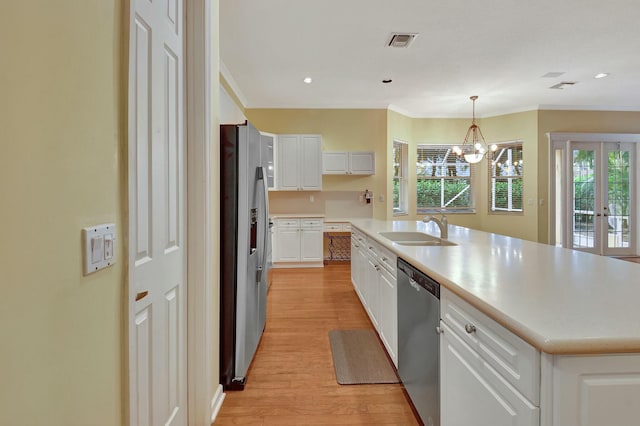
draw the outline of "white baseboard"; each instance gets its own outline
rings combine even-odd
[[[219,384],[213,397],[211,401],[210,407],[211,411],[211,423],[213,424],[221,408],[226,395],[223,391],[223,388],[221,384]]]

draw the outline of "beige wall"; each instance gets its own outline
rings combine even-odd
[[[373,191],[375,196],[373,211],[373,216],[377,218],[386,218],[388,196],[383,203],[379,199],[379,195],[387,193],[386,179],[387,159],[387,142],[385,136],[387,132],[387,111],[372,109],[245,109],[245,115],[259,130],[277,134],[322,134],[322,151],[376,151],[376,174],[372,176],[323,176],[323,191]]]
[[[533,241],[538,241],[538,226],[539,210],[545,206],[539,206],[538,197],[538,171],[539,165],[537,129],[538,111],[530,111],[481,119],[479,123],[488,143],[514,141],[522,141],[523,145],[524,175],[523,202],[523,214],[511,214],[489,213],[489,198],[488,161],[483,161],[480,167],[478,192],[480,196],[476,198],[478,202],[477,207],[478,217],[480,221],[479,228],[485,231],[497,233]]]
[[[387,144],[386,148],[387,156],[387,163],[385,169],[387,177],[388,175],[386,190],[386,199],[391,201],[387,202],[386,215],[386,219],[391,220],[402,220],[409,219],[408,215],[393,216],[393,186],[390,181],[394,175],[393,156],[393,145],[394,141],[402,142],[406,143],[409,150],[408,155],[410,154],[413,139],[412,130],[412,119],[394,111],[388,109],[387,114]],[[408,194],[407,205],[409,213],[415,210],[415,199],[409,191]],[[409,173],[412,168],[415,175],[415,167],[409,167]],[[415,158],[413,163],[409,162],[409,164],[415,164]]]
[[[117,425],[122,423],[123,301],[125,265],[123,189],[126,181],[126,125],[124,118],[127,96],[121,69],[124,65],[127,31],[124,2],[119,0],[28,0],[0,2],[0,49],[4,58],[0,72],[0,153],[0,187],[2,235],[0,239],[0,278],[2,293],[0,300],[0,355],[2,383],[0,387],[0,425]],[[82,277],[81,228],[103,222],[114,222],[118,225],[116,265],[86,277]]]

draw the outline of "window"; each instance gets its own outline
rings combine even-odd
[[[444,207],[449,211],[474,211],[471,187],[473,167],[453,153],[453,146],[433,145],[418,145],[417,150],[417,213],[440,212]]]
[[[491,153],[492,157],[489,166],[489,206],[490,212],[504,212],[508,213],[513,212],[521,213],[523,209],[523,155],[522,142],[512,142],[497,145],[497,150]]]
[[[407,178],[408,172],[408,153],[407,144],[399,141],[394,141],[393,146],[393,166],[394,170],[393,181],[393,211],[394,215],[408,214]]]

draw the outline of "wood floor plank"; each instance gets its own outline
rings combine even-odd
[[[222,408],[214,424],[219,426],[236,425],[419,425],[400,384],[352,385],[340,385],[336,382],[328,335],[331,329],[348,329],[373,328],[350,282],[350,265],[346,264],[328,265],[324,268],[294,269],[274,269],[273,280],[268,296],[267,324],[257,353],[250,368],[245,391],[227,392]]]

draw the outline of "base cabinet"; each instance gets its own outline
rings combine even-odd
[[[640,354],[614,354],[610,355],[574,356],[558,356],[544,355],[543,360],[543,380],[548,386],[543,387],[542,399],[550,401],[549,405],[553,410],[545,410],[545,401],[541,405],[543,417],[540,426],[578,425],[583,426],[635,426],[640,424]]]
[[[640,417],[640,354],[580,355],[554,355],[542,353],[446,289],[441,287],[440,387],[441,391],[441,426],[488,425],[499,426],[636,426]]]
[[[352,282],[357,293],[389,356],[397,367],[397,299],[396,256],[376,242],[366,237],[356,230],[352,230],[352,245],[351,262]]]
[[[275,227],[274,240],[274,257],[273,261],[275,267],[290,267],[323,266],[323,223],[322,219],[312,218],[292,218],[290,219],[276,219],[274,222]]]
[[[379,331],[381,339],[391,358],[397,366],[398,346],[397,338],[398,330],[397,301],[397,278],[384,268],[380,268],[379,285],[380,292],[379,309]]]
[[[472,349],[450,328],[443,322],[441,327],[443,331],[441,341],[441,424],[448,426],[489,425],[494,426],[539,426],[539,408],[532,404],[511,386]]]

